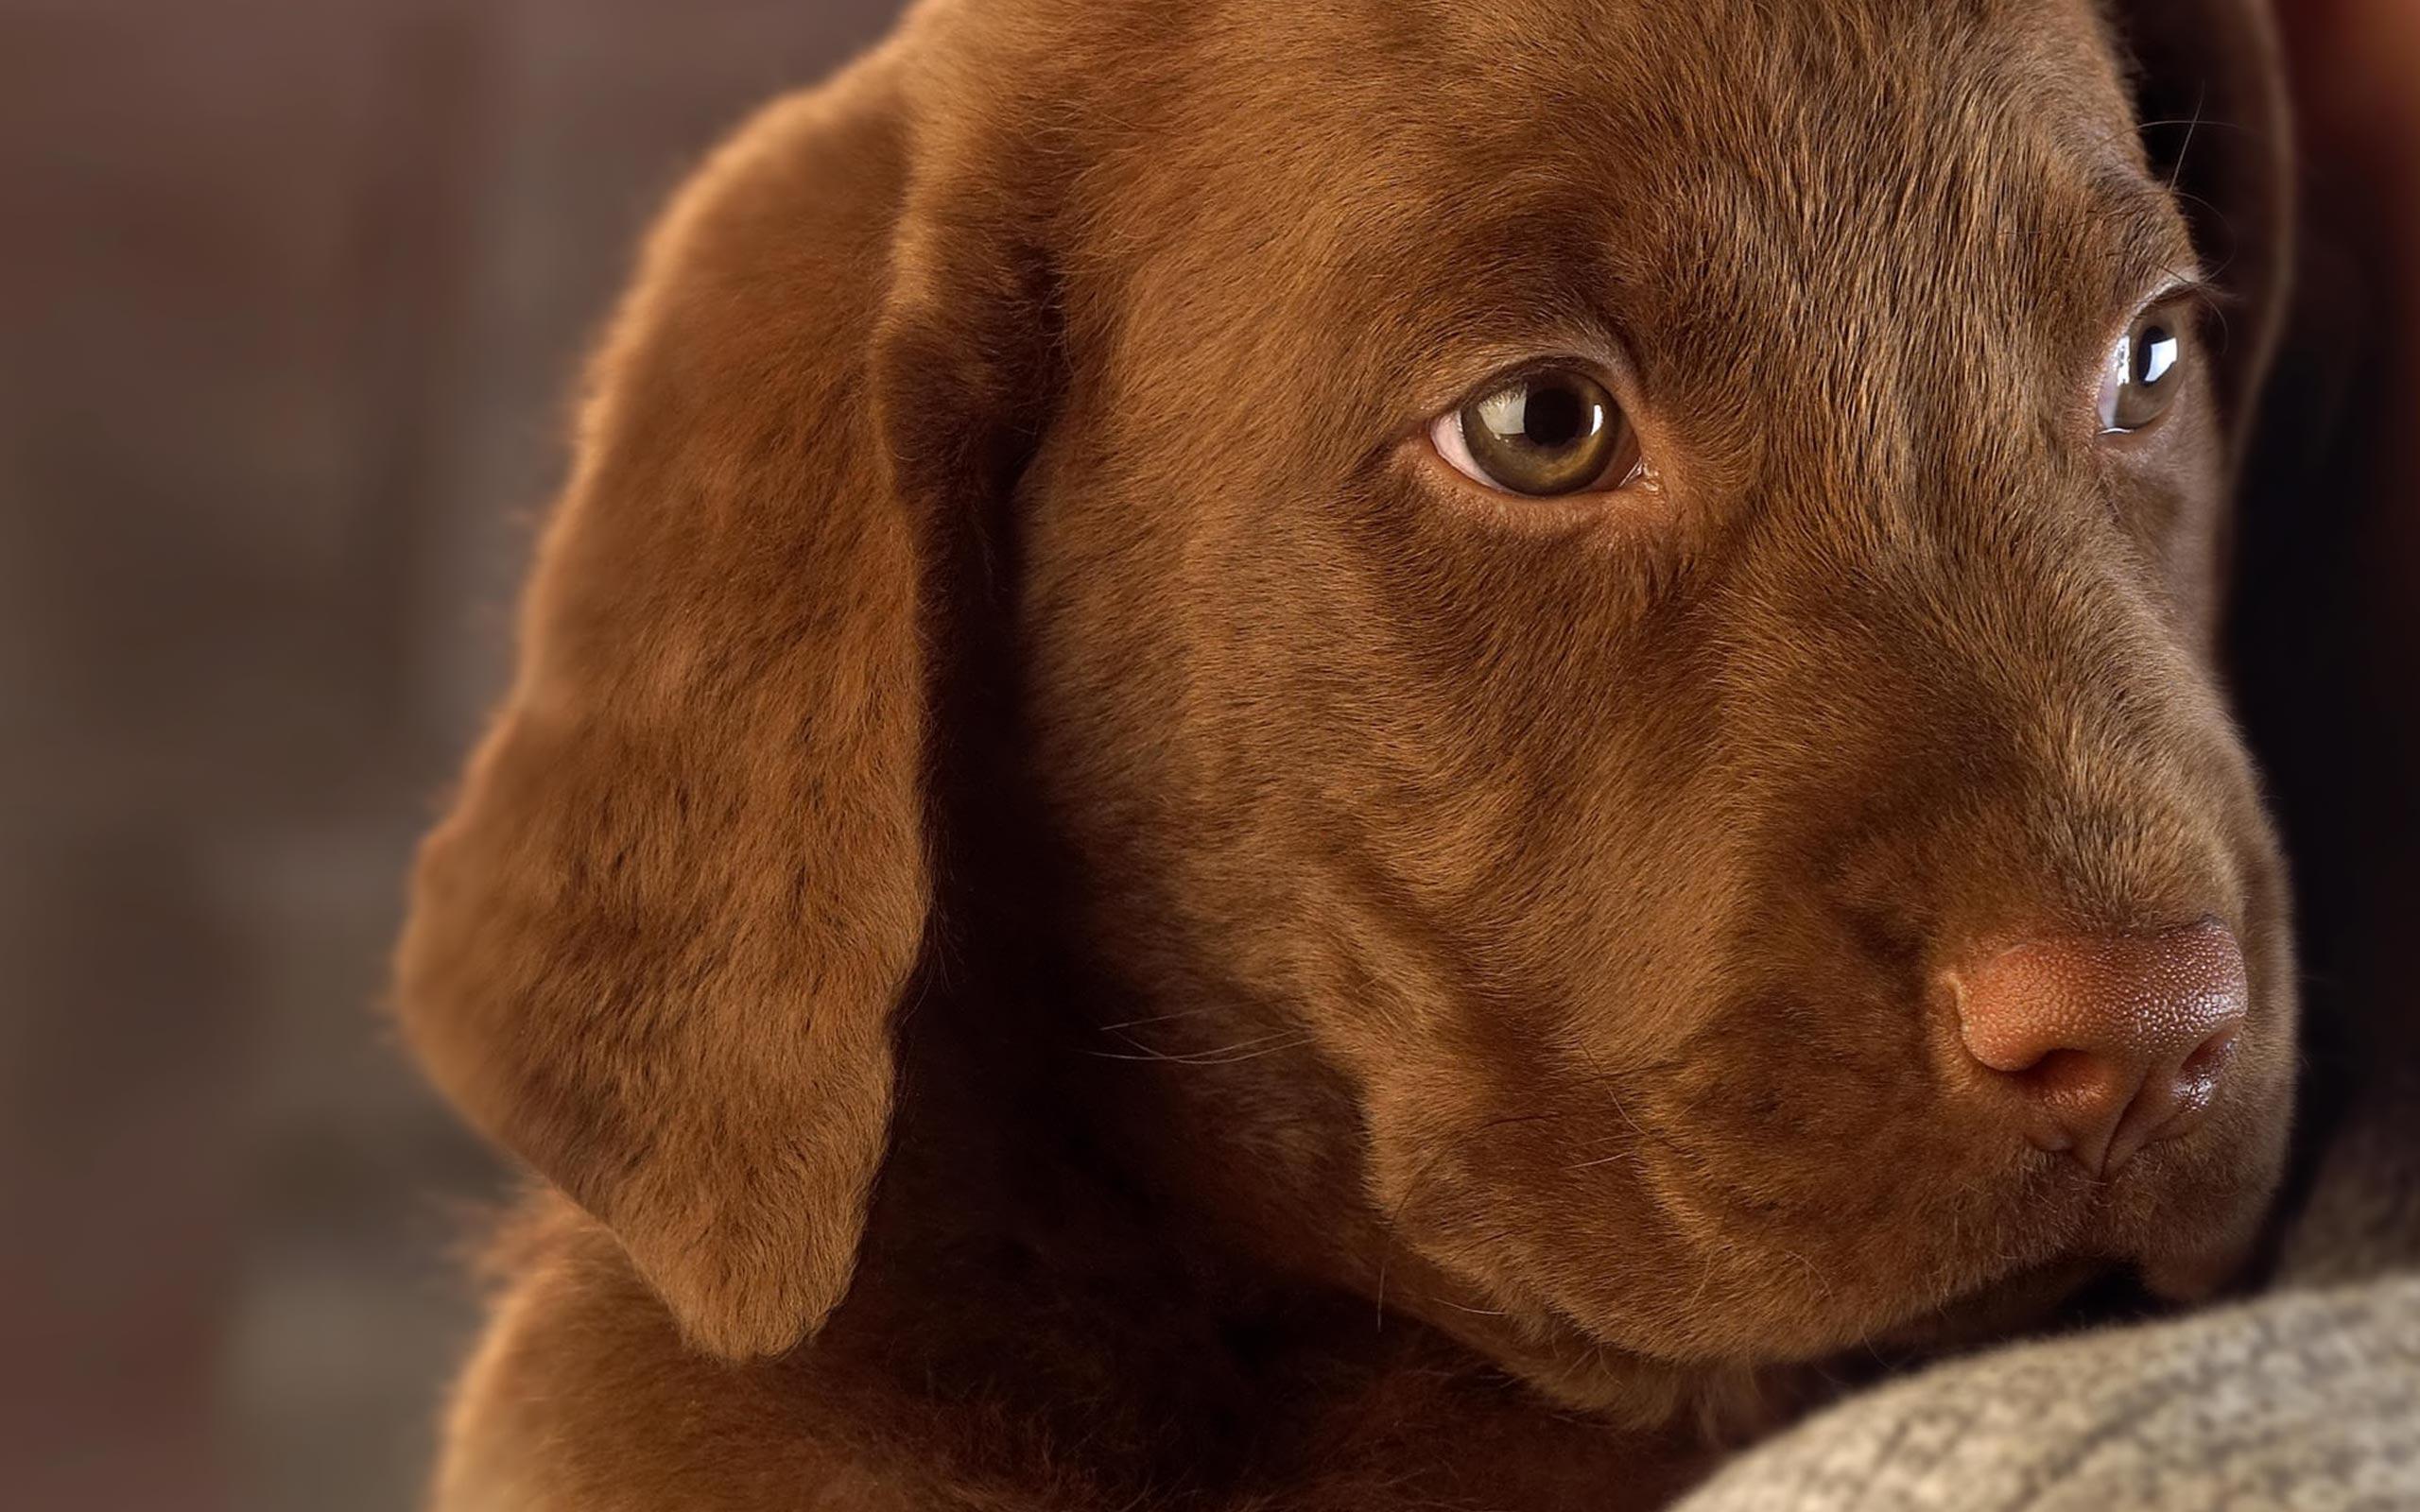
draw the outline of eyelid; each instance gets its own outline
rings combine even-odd
[[[1603,385],[1628,413],[1642,398],[1638,369],[1611,327],[1584,318],[1538,329],[1533,339],[1495,340],[1474,346],[1460,341],[1441,347],[1395,385],[1402,404],[1392,428],[1396,436],[1424,434],[1439,414],[1460,408],[1514,379],[1542,370],[1576,369]]]
[[[2137,311],[2188,300],[2213,302],[2221,297],[2223,291],[2216,284],[2198,273],[2176,275],[2139,302]]]
[[[1584,352],[1530,349],[1454,389],[1439,403],[1432,388],[1417,424],[1424,435],[1440,419],[1453,416],[1462,409],[1521,381],[1556,371],[1576,371],[1587,375],[1605,388],[1625,414],[1629,411],[1618,369]]]
[[[2198,335],[2206,321],[2215,320],[2223,325],[2226,310],[2236,301],[2229,291],[2202,278],[2194,277],[2170,284],[2139,303],[2128,317],[2120,335],[2150,314],[2164,309],[2175,309],[2188,313],[2190,329]]]

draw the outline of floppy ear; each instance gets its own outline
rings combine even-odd
[[[1000,446],[1030,431],[1033,375],[1019,369],[1028,283],[988,211],[956,206],[948,175],[919,173],[894,53],[766,113],[701,172],[661,226],[598,369],[569,489],[547,531],[525,604],[519,675],[450,815],[424,846],[399,962],[399,1005],[409,1040],[469,1117],[609,1225],[697,1346],[734,1358],[780,1352],[811,1332],[845,1294],[889,1125],[894,1015],[921,953],[934,891],[925,792],[935,561],[972,492],[1004,486]]]
[[[2112,9],[2121,42],[2135,61],[2137,115],[2153,170],[2180,190],[2204,260],[2228,298],[2221,401],[2238,454],[2247,440],[2248,419],[2275,348],[2290,296],[2294,213],[2292,122],[2282,52],[2267,0],[2117,0]]]

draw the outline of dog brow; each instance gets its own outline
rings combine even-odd
[[[2211,293],[2211,271],[2205,269],[2193,244],[2174,191],[2160,186],[2131,169],[2097,175],[2091,192],[2109,232],[2124,300],[2139,299],[2158,288],[2171,287],[2181,293]]]

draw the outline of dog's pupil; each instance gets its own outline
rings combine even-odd
[[[1524,409],[1524,432],[1527,441],[1542,449],[1560,450],[1582,438],[1586,429],[1589,407],[1582,397],[1568,388],[1542,387],[1530,391]]]
[[[2174,365],[2177,353],[2177,341],[2166,327],[2154,325],[2144,328],[2135,347],[2135,371],[2134,376],[2136,383],[2146,387],[2155,386],[2166,377]]]

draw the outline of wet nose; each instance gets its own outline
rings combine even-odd
[[[2201,1119],[2216,1094],[2247,1012],[2248,984],[2243,955],[2233,933],[2213,919],[2167,933],[2052,938],[2022,943],[1998,953],[1957,981],[1959,1025],[1966,1052],[2012,1094],[2005,1100],[2027,1137],[2043,1149],[2067,1152],[2096,1176],[2111,1174],[2149,1144],[2184,1133]]]

